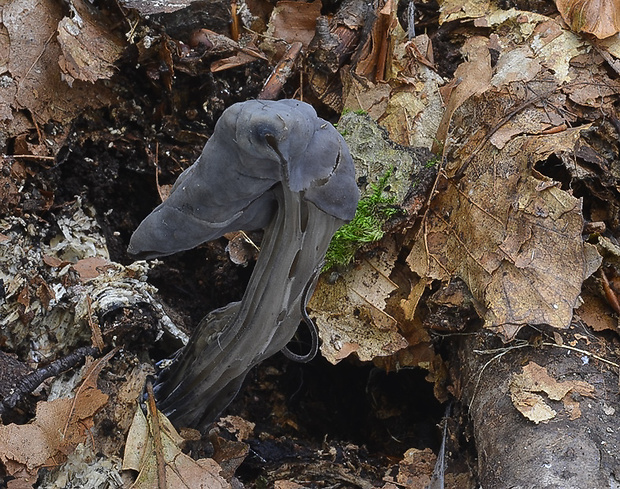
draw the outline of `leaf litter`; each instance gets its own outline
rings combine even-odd
[[[231,488],[230,484],[219,475],[221,468],[214,460],[204,458],[195,460],[180,449],[185,441],[179,434],[166,417],[154,407],[154,403],[147,403],[147,412],[146,417],[140,406],[137,407],[132,424],[127,437],[122,468],[138,472],[137,478],[129,488],[138,489],[166,488],[175,489],[185,488],[189,489],[200,488],[206,489]]]
[[[49,401],[41,401],[37,405],[35,418],[30,423],[23,425],[0,425],[0,458],[8,473],[24,483],[23,487],[32,487],[37,478],[38,471],[42,468],[61,464],[76,447],[88,439],[88,432],[93,425],[93,415],[107,403],[108,395],[100,391],[95,384],[101,370],[119,349],[111,351],[105,356],[85,367],[81,383],[71,397],[60,398]]]
[[[606,71],[617,66],[620,50],[617,40],[608,38],[595,49],[557,19],[518,10],[497,10],[486,2],[442,1],[440,23],[469,20],[490,32],[485,36],[469,36],[461,52],[465,59],[450,82],[436,74],[432,42],[423,35],[409,41],[388,7],[377,13],[385,22],[376,30],[358,70],[339,72],[344,86],[341,103],[344,108],[364,110],[386,127],[393,140],[406,145],[433,146],[446,163],[420,232],[407,246],[413,247],[406,263],[414,273],[409,294],[399,299],[406,322],[388,304],[399,288],[394,276],[401,243],[379,242],[377,255],[361,257],[352,271],[344,271],[335,285],[320,282],[315,301],[320,302],[324,287],[336,290],[329,305],[315,308],[326,355],[334,363],[354,351],[365,360],[403,356],[400,365],[432,365],[430,338],[416,315],[422,297],[433,281],[448,282],[459,276],[471,291],[478,314],[506,340],[513,338],[523,325],[542,323],[565,329],[573,318],[572,309],[580,304],[581,285],[601,264],[602,246],[582,242],[583,205],[565,186],[537,170],[537,163],[556,157],[577,177],[596,173],[574,159],[578,147],[593,149],[586,138],[596,111],[610,112],[620,89]],[[48,103],[53,97],[62,107],[105,106],[111,99],[103,88],[94,99],[82,90],[84,80],[95,83],[111,73],[117,39],[104,39],[110,50],[100,64],[85,61],[94,54],[87,38],[97,32],[97,24],[82,11],[83,2],[72,2],[76,9],[64,18],[51,2],[43,2],[37,14],[25,0],[19,0],[5,12],[6,30],[0,42],[26,54],[21,60],[12,55],[11,78],[3,84],[0,109],[15,133],[31,126],[19,111],[24,106],[43,121],[57,117],[67,121],[73,114],[59,116]],[[47,254],[46,266],[78,274],[81,286],[108,279],[110,286],[129,278],[127,291],[146,270],[125,271],[106,261],[110,258],[95,245],[96,253],[84,257]],[[67,295],[62,282],[48,281],[44,273],[40,281],[8,281],[11,303],[16,307],[12,317],[50,309]],[[22,13],[26,25],[46,24],[34,18],[39,14],[53,20],[51,30],[36,29],[38,52],[26,47],[14,21]],[[611,15],[594,26],[591,15],[583,26],[564,16],[573,31],[610,32]],[[609,321],[598,319],[607,306],[603,300],[594,308],[599,316],[583,313],[584,321],[610,329]],[[329,320],[342,312],[333,308],[343,300],[353,324]],[[150,2],[123,2],[147,12],[154,7]],[[89,27],[70,37],[81,17],[91,23]],[[379,41],[391,39],[389,55],[383,60]],[[192,2],[169,2],[161,11],[172,11]],[[179,439],[171,432],[170,454],[177,453]],[[89,316],[85,300],[77,310],[82,321]],[[40,101],[28,97],[32,86],[41,91]],[[16,239],[8,226],[1,231],[8,242]],[[280,21],[278,35],[288,39],[286,24]],[[404,356],[422,345],[427,352]],[[125,296],[125,304],[136,304],[135,297]],[[557,2],[568,5],[569,16],[576,2]],[[596,290],[582,298],[601,296]],[[527,384],[530,394],[541,392]],[[141,423],[148,428],[150,413]]]

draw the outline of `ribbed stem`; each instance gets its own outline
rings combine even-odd
[[[155,388],[159,408],[178,426],[191,426],[203,429],[219,415],[237,393],[248,371],[261,361],[279,351],[290,341],[302,319],[302,314],[316,281],[326,251],[332,237],[343,221],[325,213],[303,198],[303,193],[292,192],[280,183],[273,189],[278,202],[277,210],[265,232],[259,257],[242,300],[211,312],[198,325],[188,344],[171,367],[162,373]]]

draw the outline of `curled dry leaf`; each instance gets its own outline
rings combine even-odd
[[[545,367],[540,366],[534,362],[530,362],[523,369],[523,373],[513,375],[510,385],[510,393],[513,404],[525,417],[537,424],[548,421],[556,416],[557,412],[549,406],[542,395],[536,394],[540,392],[546,394],[551,401],[563,401],[570,420],[578,418],[581,414],[578,402],[567,395],[572,391],[583,396],[594,397],[594,387],[587,382],[578,380],[559,382],[549,375]]]
[[[565,22],[576,32],[584,32],[592,34],[600,39],[608,38],[620,31],[620,0],[555,0],[556,5]]]

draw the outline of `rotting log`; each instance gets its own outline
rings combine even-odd
[[[453,373],[462,387],[461,400],[471,419],[478,455],[478,474],[480,486],[489,489],[502,489],[510,487],[525,489],[555,488],[570,489],[591,489],[618,487],[620,435],[617,418],[620,407],[618,400],[618,373],[613,365],[574,350],[567,343],[560,345],[546,341],[535,343],[520,342],[516,345],[502,345],[491,333],[480,330],[474,334],[459,336]],[[548,372],[551,387],[545,386],[545,376],[529,378],[525,374],[534,363],[538,372]],[[520,406],[534,421],[526,418],[515,406]],[[534,387],[523,386],[523,379],[531,380]],[[574,333],[563,333],[565,340],[570,341]]]

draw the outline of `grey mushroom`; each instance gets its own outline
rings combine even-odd
[[[318,117],[311,105],[293,100],[276,101],[249,101],[233,105],[224,112],[198,160],[179,177],[169,198],[144,219],[131,238],[128,253],[141,258],[153,258],[189,249],[231,231],[265,228],[261,251],[242,300],[211,312],[199,323],[188,344],[177,356],[173,364],[161,373],[154,386],[159,408],[179,426],[191,426],[205,429],[231,401],[238,391],[248,371],[262,360],[285,348],[302,320],[308,321],[306,307],[322,267],[325,253],[333,235],[340,226],[354,217],[359,197],[353,162],[345,142],[332,125]]]

